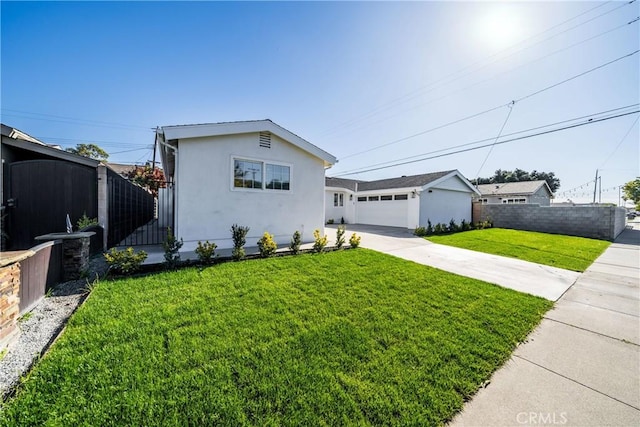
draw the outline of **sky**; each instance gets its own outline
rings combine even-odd
[[[639,2],[328,2],[0,2],[1,121],[46,142],[72,148],[79,143],[95,143],[110,153],[110,162],[139,164],[153,159],[153,128],[160,126],[245,120],[269,119],[337,157],[338,162],[326,175],[369,180],[457,169],[469,179],[492,176],[497,169],[554,172],[561,182],[555,201],[591,202],[596,170],[601,178],[601,202],[619,203],[619,186],[640,175],[639,132],[640,66]]]

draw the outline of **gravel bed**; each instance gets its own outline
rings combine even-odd
[[[87,283],[95,280],[96,274],[103,277],[107,270],[107,266],[103,256],[99,255],[90,258],[88,278],[70,281],[58,284],[52,290],[30,313],[27,319],[17,321],[20,332],[18,338],[10,346],[7,353],[0,360],[0,395],[3,400],[12,395],[23,376],[27,374],[38,358],[44,354],[63,329],[68,319],[87,296]]]

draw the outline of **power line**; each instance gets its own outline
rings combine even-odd
[[[8,111],[12,113],[19,113],[17,114],[8,114],[4,113],[3,116],[18,117],[39,120],[65,123],[78,124],[90,126],[103,127],[121,129],[141,130],[150,131],[152,127],[147,127],[135,125],[117,123],[75,118],[71,117],[54,115],[42,113],[24,111],[6,108],[1,108],[2,111]],[[44,116],[42,117],[30,117],[32,116]]]
[[[619,112],[639,106],[639,103],[629,105],[625,106],[573,118],[552,123],[523,130],[503,135],[503,137],[508,137],[538,130],[576,121],[587,118],[592,118],[615,112]],[[453,149],[465,147],[493,140],[495,139],[495,137],[492,137],[452,146],[428,152],[389,161],[382,162],[370,165],[369,167],[379,166],[401,161],[409,160],[427,155],[448,151]],[[357,172],[360,168],[352,170],[348,170],[342,173],[353,172]]]
[[[95,140],[91,138],[83,138],[81,139],[73,138],[53,137],[47,136],[33,136],[41,141],[45,141],[53,143],[59,143],[63,144],[68,142],[91,143],[107,145],[117,145],[138,146],[147,145],[149,144],[133,143],[121,141],[111,141]]]
[[[588,70],[557,83],[539,90],[508,103],[499,105],[481,112],[464,117],[405,137],[380,145],[345,156],[341,157],[340,160],[366,153],[385,147],[396,144],[421,135],[428,133],[474,118],[513,104],[514,103],[527,99],[568,82],[626,58],[637,54],[640,50],[636,50],[636,51],[620,57],[601,65]]]
[[[543,135],[596,123],[640,112],[640,110],[636,110],[631,112],[623,113],[613,116],[605,118],[591,120],[581,123],[541,132],[534,134],[510,139],[494,143],[495,144],[488,144],[459,150],[448,153],[427,157],[415,160],[398,163],[391,165],[368,169],[356,172],[337,174],[336,177],[364,173],[417,162],[458,154],[465,152],[472,151],[491,146],[492,145],[499,145]]]
[[[632,130],[640,118],[640,116],[635,119],[635,120],[615,148],[611,153],[601,165],[599,169],[606,164],[617,151],[618,149],[625,140]]]
[[[347,127],[353,123],[372,117],[380,112],[385,111],[392,107],[394,104],[403,103],[418,96],[422,92],[431,87],[431,91],[441,83],[450,80],[447,85],[469,74],[494,63],[503,60],[532,47],[540,44],[592,21],[615,11],[637,1],[633,0],[629,2],[621,5],[581,23],[533,44],[513,52],[502,58],[497,59],[478,68],[476,66],[490,59],[500,55],[510,50],[515,47],[525,43],[573,20],[609,3],[607,2],[596,6],[571,18],[553,26],[537,34],[510,46],[482,60],[473,63],[460,69],[452,74],[410,92],[370,111],[370,112],[347,121],[333,128],[334,131],[343,127]],[[470,70],[458,77],[452,78],[466,70]],[[322,135],[325,135],[336,132],[326,132]]]
[[[504,122],[501,127],[499,132],[490,148],[490,149],[480,167],[476,175],[476,182],[479,177],[481,171],[493,150],[494,147],[496,143],[501,136],[504,129],[513,111],[513,106],[515,105],[515,101],[513,101],[509,106],[509,111]]]

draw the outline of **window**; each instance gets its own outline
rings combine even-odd
[[[266,164],[266,188],[274,190],[289,190],[290,182],[290,168],[287,166],[268,164]]]
[[[262,163],[258,162],[243,160],[234,160],[234,187],[239,188],[255,188],[262,189]]]
[[[344,195],[345,194],[341,193],[339,195],[339,206],[344,206]]]
[[[357,201],[360,202],[365,202],[367,201],[367,197],[361,196],[357,198]]]
[[[526,203],[526,199],[504,199],[502,203],[505,204],[524,204]]]
[[[380,200],[383,201],[389,201],[393,199],[394,198],[390,195],[382,195],[384,196],[380,196]]]
[[[334,193],[334,207],[343,206],[344,206],[344,194],[342,193]]]
[[[234,159],[234,175],[233,188],[246,188],[255,189],[282,190],[286,191],[290,190],[290,166],[271,164],[259,161],[239,159]]]
[[[379,200],[379,196],[369,196],[368,199],[370,201],[377,201]]]
[[[409,195],[405,194],[394,195],[395,200],[408,200],[408,196]]]

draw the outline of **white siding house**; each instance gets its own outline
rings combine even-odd
[[[184,240],[183,251],[193,251],[199,240],[215,242],[220,249],[233,247],[230,229],[233,224],[251,227],[247,237],[247,246],[255,246],[265,230],[272,234],[279,245],[288,244],[294,231],[301,231],[304,242],[313,240],[313,230],[323,228],[324,188],[325,169],[331,167],[336,161],[335,157],[269,120],[160,127],[156,133],[166,176],[174,183],[174,234]]]
[[[477,186],[480,195],[475,199],[483,203],[494,204],[538,204],[541,206],[550,206],[550,201],[553,197],[553,193],[545,180],[539,180],[535,181],[528,181],[488,184],[482,184]]]
[[[456,170],[372,181],[359,181],[337,178],[325,178],[325,220],[333,220],[339,223],[342,216],[349,223],[403,227],[411,229],[420,226],[426,226],[429,220],[432,224],[447,223],[453,218],[459,224],[463,219],[470,223],[472,197],[480,195],[464,176]],[[345,206],[336,206],[335,199],[340,205],[340,195],[342,191],[345,195]]]

